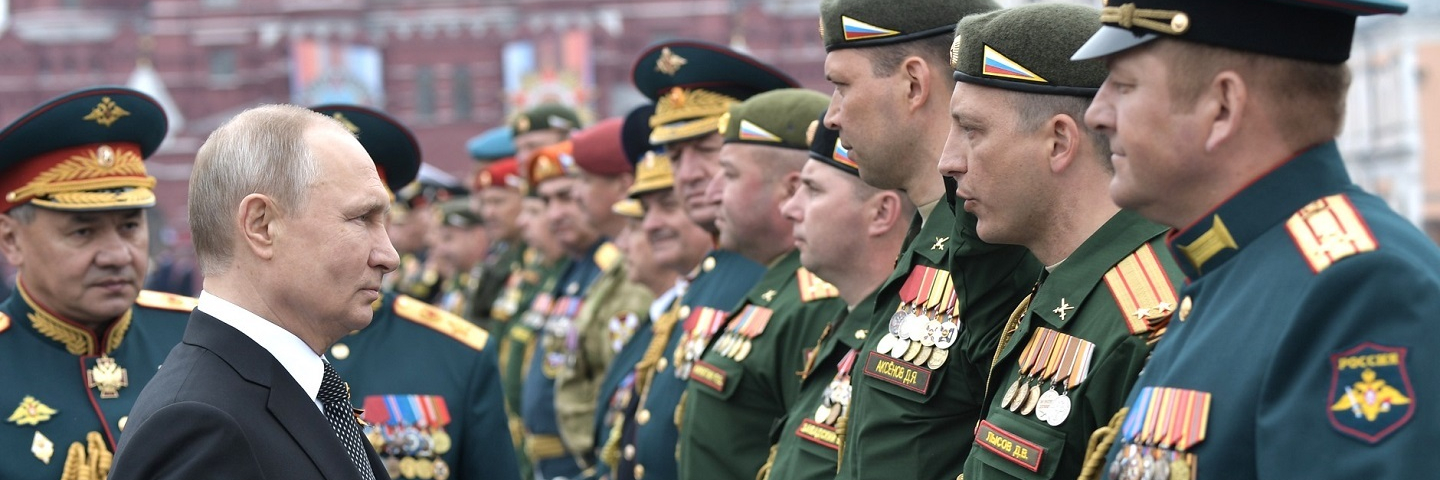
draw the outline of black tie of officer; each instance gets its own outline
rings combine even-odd
[[[363,480],[374,480],[374,475],[364,450],[361,433],[350,402],[348,386],[343,382],[334,368],[327,361],[324,365],[323,379],[316,399],[322,404],[324,413],[341,442]]]

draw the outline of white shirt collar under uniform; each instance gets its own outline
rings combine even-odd
[[[682,277],[677,279],[676,283],[669,289],[657,297],[652,303],[649,310],[651,321],[659,319],[671,306],[678,297],[684,294],[688,286],[688,281]]]
[[[198,299],[197,309],[238,330],[269,352],[290,374],[323,413],[323,408],[316,398],[323,379],[324,363],[323,357],[317,354],[299,337],[275,324],[245,309],[206,291],[202,291]]]

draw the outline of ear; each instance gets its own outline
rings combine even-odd
[[[1051,172],[1057,174],[1065,171],[1071,166],[1078,155],[1083,140],[1081,129],[1076,119],[1066,114],[1057,114],[1050,119],[1046,127],[1049,135],[1047,156]]]
[[[245,245],[253,254],[262,259],[269,260],[274,257],[274,250],[275,238],[279,229],[278,221],[280,217],[280,212],[275,202],[266,195],[253,193],[243,198],[237,208],[237,228]]]
[[[22,266],[24,257],[23,253],[18,240],[18,231],[23,227],[19,221],[7,214],[0,214],[0,251],[4,256],[7,262],[17,267]]]
[[[790,198],[797,192],[801,184],[801,173],[798,171],[790,171],[783,176],[781,180],[777,183],[780,188],[779,190],[781,203]]]
[[[918,56],[909,56],[904,59],[900,67],[900,75],[905,84],[905,97],[907,105],[911,111],[919,110],[927,102],[932,90],[936,88],[936,82],[932,75],[932,70],[929,64]]]
[[[894,229],[901,220],[904,200],[894,191],[886,190],[876,194],[868,202],[870,215],[866,222],[866,231],[868,236],[873,237],[881,236]]]
[[[1210,127],[1205,144],[1206,152],[1214,152],[1221,145],[1238,134],[1247,113],[1248,88],[1241,76],[1234,71],[1226,70],[1216,75],[1197,107],[1203,119],[1209,119]]]

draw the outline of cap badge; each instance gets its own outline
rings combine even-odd
[[[819,124],[819,119],[812,121],[807,128],[806,137],[806,143],[808,144],[813,143]]]
[[[961,45],[962,45],[962,36],[957,35],[952,42],[949,53],[949,59],[951,68],[957,70],[959,69]]]
[[[841,18],[844,36],[844,40],[849,41],[863,40],[888,37],[900,34],[900,32],[875,26],[843,15]]]
[[[1047,80],[1032,72],[989,46],[985,44],[984,51],[984,62],[982,74],[988,76],[1005,78],[1043,83],[1049,83]]]
[[[663,48],[660,56],[656,63],[656,71],[669,76],[674,76],[678,71],[682,67],[689,62],[685,58],[673,53],[669,47]]]
[[[750,140],[772,142],[781,142],[781,138],[765,129],[747,120],[742,120],[739,125],[740,129],[738,133],[739,138],[745,140]]]
[[[101,102],[88,113],[82,120],[90,120],[94,121],[100,125],[108,128],[120,118],[131,114],[122,108],[108,96],[102,98]]]

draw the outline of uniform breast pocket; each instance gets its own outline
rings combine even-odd
[[[972,461],[977,458],[982,464],[982,469],[999,471],[1014,478],[1025,479],[1040,479],[1052,477],[1061,459],[1065,442],[1065,434],[1053,430],[1034,419],[1024,418],[1005,410],[993,411],[977,428],[972,450]]]
[[[744,371],[740,366],[732,362],[724,361],[712,363],[701,360],[697,360],[693,365],[691,371],[691,381],[698,383],[703,387],[698,390],[717,397],[721,400],[728,400],[735,392],[742,379]]]
[[[864,359],[864,367],[863,374],[870,377],[866,383],[873,388],[908,401],[919,403],[929,403],[940,389],[944,376],[944,370],[932,370],[876,352],[869,352]]]

